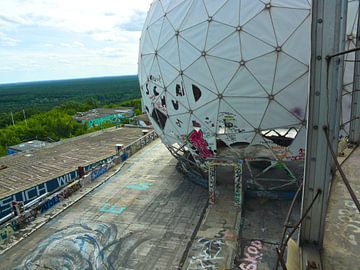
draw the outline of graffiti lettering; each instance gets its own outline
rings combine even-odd
[[[358,215],[354,215],[357,209],[355,204],[353,201],[349,200],[345,200],[344,203],[347,209],[339,209],[338,212],[338,218],[340,221],[341,230],[345,232],[350,243],[355,246],[359,245],[360,241],[360,216]]]
[[[91,173],[91,178],[92,182],[94,180],[106,172],[107,172],[107,167],[105,166],[101,166],[99,169],[95,170]]]
[[[45,212],[46,211],[54,206],[60,202],[59,196],[57,195],[48,200],[42,205],[41,209],[41,213]]]
[[[212,151],[208,149],[207,142],[204,140],[202,131],[201,130],[197,131],[198,130],[193,130],[189,136],[188,139],[191,145],[197,149],[201,157],[204,158],[212,157],[213,155]]]
[[[242,262],[240,265],[240,269],[243,270],[256,270],[257,268],[258,262],[261,260],[262,256],[261,249],[262,251],[262,242],[258,240],[250,241],[250,245],[246,247],[244,252],[244,256],[241,260]]]

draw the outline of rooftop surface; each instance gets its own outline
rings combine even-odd
[[[31,141],[30,141],[19,144],[12,146],[8,147],[10,148],[19,151],[26,151],[41,148],[46,146],[50,144],[49,143],[45,141],[33,140]]]
[[[360,215],[338,172],[337,173],[332,184],[326,219],[324,240],[323,259],[323,269],[329,270],[348,269],[360,270],[360,258],[359,254],[360,248]],[[342,168],[357,198],[360,198],[360,175],[359,171],[360,159],[360,147],[357,147],[342,164]]]
[[[127,160],[121,170],[104,184],[88,194],[81,200],[74,204],[0,257],[0,269],[120,269],[124,270],[135,269],[163,270],[177,269],[193,233],[200,219],[207,202],[207,190],[200,187],[185,179],[175,168],[177,162],[158,139]]]
[[[90,110],[86,112],[78,112],[74,119],[78,121],[84,121],[91,120],[107,116],[115,114],[124,113],[126,113],[132,110],[134,110],[134,108],[130,107],[120,107],[118,108],[99,108]]]
[[[19,153],[15,155],[0,158],[0,165],[5,169],[0,169],[0,199],[20,191],[25,190],[39,184],[65,174],[78,168],[78,166],[85,166],[115,154],[115,144],[119,144],[127,145],[139,138],[143,136],[142,129],[134,128],[111,128],[55,143],[43,148],[30,153]]]

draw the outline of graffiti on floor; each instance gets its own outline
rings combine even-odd
[[[24,259],[22,263],[17,269],[31,270],[38,269],[50,269],[54,270],[71,269],[110,269],[129,268],[138,269],[143,267],[143,260],[138,257],[150,248],[152,236],[139,232],[131,232],[121,237],[118,234],[117,227],[113,224],[86,222],[86,224],[75,224],[58,231],[48,238],[43,241]]]
[[[188,270],[202,269],[213,270],[218,269],[220,266],[221,260],[224,259],[221,255],[222,248],[224,244],[224,239],[215,239],[197,238],[195,243],[194,250],[197,255],[196,256],[192,256],[189,263]]]
[[[117,215],[121,214],[122,212],[126,210],[126,207],[119,207],[115,205],[111,205],[111,204],[106,203],[98,210],[101,212],[105,213],[109,213]]]
[[[258,266],[258,263],[261,261],[262,257],[262,250],[263,246],[261,241],[257,240],[252,240],[249,245],[245,247],[244,251],[243,256],[241,259],[240,268],[242,270],[256,270]]]
[[[132,189],[138,190],[140,191],[144,191],[150,188],[151,184],[152,183],[138,183],[140,184],[128,185],[127,188]]]
[[[360,245],[360,216],[355,214],[357,210],[355,203],[351,200],[348,199],[344,200],[345,208],[346,209],[339,209],[338,212],[338,218],[340,222],[338,224],[339,230],[343,231],[346,236],[346,237],[351,244],[355,246]]]

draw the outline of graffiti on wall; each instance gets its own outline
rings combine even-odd
[[[81,188],[81,184],[78,181],[71,184],[67,187],[65,188],[61,191],[50,197],[46,200],[42,204],[40,211],[42,213],[46,211],[65,199],[69,197],[72,194]]]
[[[39,269],[51,269],[55,270],[70,269],[118,269],[122,268],[143,269],[145,262],[137,258],[147,251],[151,245],[152,236],[143,232],[131,232],[120,237],[119,233],[116,226],[112,224],[92,222],[82,222],[84,223],[71,225],[58,231],[48,238],[39,243],[33,251],[26,257],[18,268],[26,270]]]
[[[0,245],[8,241],[9,241],[10,236],[17,232],[19,229],[24,227],[32,221],[41,213],[45,212],[59,203],[76,191],[81,188],[80,182],[74,182],[67,187],[43,201],[33,206],[28,210],[27,210],[19,216],[14,219],[9,223],[5,224],[0,227]]]
[[[99,168],[95,169],[91,172],[91,181],[93,181],[100,176],[107,172],[108,170],[107,166],[100,166]]]
[[[338,212],[338,219],[340,222],[336,224],[338,225],[340,230],[346,233],[344,233],[344,234],[348,240],[352,245],[356,246],[360,245],[360,215],[353,214],[357,212],[357,208],[355,204],[352,200],[347,199],[345,200],[344,201],[345,209],[339,209]]]
[[[71,182],[77,178],[77,173],[78,172],[74,171],[58,177],[48,181],[48,182],[40,184],[24,191],[19,192],[13,195],[7,197],[0,200],[0,218],[1,218],[11,213],[11,202],[14,201],[22,202],[26,204],[34,200],[45,193],[49,193],[53,192],[59,188],[64,186]]]
[[[0,231],[0,236],[1,240],[0,242],[1,244],[7,241],[14,232],[15,231],[13,226],[11,224],[7,224],[7,225],[1,228]]]

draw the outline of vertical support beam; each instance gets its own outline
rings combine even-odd
[[[352,98],[351,117],[352,121],[350,124],[350,137],[349,135],[350,142],[360,144],[360,51],[356,51],[355,54],[354,72],[354,76],[353,93]],[[359,13],[360,7],[360,3],[359,1],[358,19],[357,28],[356,43],[356,47],[359,48],[360,46],[360,11]]]
[[[209,204],[215,204],[215,198],[216,180],[216,166],[212,164],[209,164],[208,169],[208,179],[209,197]]]
[[[236,207],[240,207],[242,206],[243,196],[243,192],[242,173],[243,169],[242,166],[242,162],[241,160],[234,168],[234,203]]]
[[[332,55],[344,50],[345,32],[347,12],[347,0],[318,0],[312,1],[311,58],[310,92],[309,97],[307,141],[306,144],[305,172],[302,205],[302,213],[304,213],[311,205],[318,191],[321,192],[301,225],[299,241],[303,251],[304,270],[308,261],[316,263],[320,269],[319,255],[310,260],[307,256],[314,250],[318,251],[322,247],[324,234],[324,226],[331,180],[333,176],[334,168],[334,164],[327,145],[324,132],[322,127],[327,127],[333,147],[336,151],[338,140],[338,135],[340,124],[340,110],[343,79],[343,56],[331,58],[330,60],[327,56]]]

